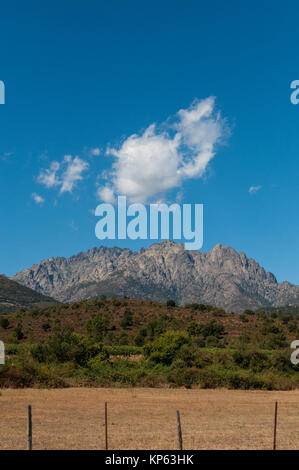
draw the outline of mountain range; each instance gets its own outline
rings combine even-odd
[[[101,247],[82,252],[69,258],[60,257],[47,259],[16,274],[13,280],[44,295],[49,296],[61,302],[70,302],[97,297],[101,294],[132,297],[163,302],[168,299],[174,299],[178,304],[193,303],[206,303],[238,313],[246,309],[257,309],[263,307],[277,307],[289,305],[299,305],[299,287],[286,282],[278,283],[274,275],[263,268],[253,259],[231,248],[218,244],[208,253],[185,250],[183,244],[169,241],[152,244],[149,248],[135,252],[128,249]]]
[[[3,275],[0,275],[0,312],[7,313],[17,310],[24,309],[28,310],[29,309],[41,308],[46,307],[50,305],[58,304],[58,302],[53,299],[43,295],[14,281],[9,279]]]

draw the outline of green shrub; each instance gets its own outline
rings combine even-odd
[[[171,383],[179,387],[183,386],[187,388],[191,388],[193,384],[194,384],[198,383],[199,377],[199,370],[194,367],[186,368],[178,367],[176,368],[175,368],[169,373],[167,378],[169,383]]]
[[[126,329],[132,326],[133,324],[133,317],[131,311],[127,310],[124,313],[123,317],[120,323],[120,326],[124,329]]]
[[[102,314],[97,314],[91,319],[86,323],[86,331],[89,338],[96,342],[101,342],[103,339],[103,337],[107,330],[108,326],[108,319],[106,315]]]
[[[270,367],[270,363],[266,354],[261,351],[257,350],[238,350],[233,353],[233,359],[236,365],[244,369],[250,369],[256,372],[263,371],[261,370],[266,370]]]
[[[192,337],[193,336],[197,336],[200,332],[200,327],[195,321],[191,321],[187,326],[186,329],[187,333]]]
[[[239,317],[242,322],[249,322],[249,321],[246,315],[242,314],[240,314]]]
[[[198,382],[203,389],[214,389],[219,387],[223,387],[225,385],[223,380],[221,376],[217,373],[215,369],[211,368],[207,368],[199,372],[198,377]]]
[[[218,317],[222,317],[226,316],[226,312],[225,310],[221,308],[215,308],[217,307],[213,308],[212,313],[213,315]]]
[[[47,331],[51,329],[51,325],[47,322],[45,323],[43,323],[42,326],[43,331],[47,332]]]
[[[206,337],[206,346],[209,347],[217,347],[219,344],[219,339],[218,341],[217,337],[213,336],[210,336]]]
[[[145,337],[143,336],[139,333],[138,333],[135,338],[134,341],[135,345],[138,346],[143,346],[145,342]]]
[[[193,345],[189,344],[183,344],[180,349],[179,348],[177,355],[175,356],[185,364],[185,366],[190,367],[193,365],[196,355],[196,351]]]
[[[165,365],[170,365],[175,358],[177,353],[181,347],[185,344],[189,343],[189,338],[184,334],[180,332],[176,331],[171,331],[163,334],[156,340],[149,344],[145,345],[144,349],[145,355],[148,358],[152,361],[157,363],[161,363]]]
[[[104,348],[108,353],[110,355],[128,356],[141,354],[143,353],[143,349],[142,347],[123,345],[119,345],[111,346],[105,345]]]
[[[277,326],[270,324],[267,323],[262,327],[261,332],[264,335],[274,334],[275,335],[281,333],[281,331]]]
[[[23,333],[21,325],[18,325],[18,326],[14,328],[13,333],[13,337],[18,341],[22,340],[24,337],[24,333]]]
[[[5,347],[5,352],[7,356],[10,355],[15,355],[19,352],[20,348],[20,345],[18,344],[11,343],[7,343]]]
[[[297,332],[297,323],[294,321],[290,321],[292,322],[289,322],[287,326],[288,330],[290,333],[294,333]]]
[[[255,315],[255,312],[254,311],[249,309],[245,309],[243,312],[244,315],[248,315],[253,316]]]
[[[205,338],[213,336],[214,337],[219,339],[225,332],[224,326],[220,323],[216,323],[215,319],[210,321],[210,322],[204,325],[200,325],[200,334]]]
[[[267,318],[268,318],[266,313],[264,312],[266,311],[262,311],[258,312],[257,316],[259,320],[267,320]]]
[[[129,344],[129,338],[127,333],[123,332],[119,337],[118,342],[119,340],[119,345],[124,345],[124,346]]]
[[[282,349],[287,347],[288,346],[285,335],[282,333],[278,333],[280,334],[271,334],[266,337],[265,343],[265,347],[268,349]]]
[[[292,314],[288,313],[285,313],[281,315],[280,318],[283,323],[286,324],[291,321],[293,320],[293,318]]]
[[[5,318],[1,318],[0,321],[0,325],[3,329],[7,329],[9,327],[10,323],[8,319],[4,317]]]

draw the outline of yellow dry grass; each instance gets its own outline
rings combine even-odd
[[[278,420],[277,443],[278,449],[299,449],[299,391],[282,392],[166,389],[115,389],[73,388],[69,389],[41,390],[36,389],[20,390],[3,389],[0,398],[0,449],[26,449],[26,405],[31,403],[33,412],[33,449],[104,449],[104,402],[108,401],[109,423],[109,449],[177,449],[176,410],[180,410],[185,449],[271,449],[273,440],[274,402],[278,400]]]

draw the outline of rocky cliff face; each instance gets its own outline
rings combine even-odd
[[[15,275],[14,280],[43,294],[64,302],[70,302],[98,296],[103,293],[110,295],[125,296],[162,301],[172,298],[179,304],[192,302],[207,303],[232,311],[239,312],[247,308],[255,309],[264,306],[299,305],[299,287],[285,282],[278,284],[272,273],[268,273],[253,259],[228,247],[217,245],[208,253],[185,250],[183,244],[168,241],[154,244],[138,253],[127,249],[100,247],[68,258],[50,258]]]

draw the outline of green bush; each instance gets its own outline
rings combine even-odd
[[[214,337],[218,339],[222,336],[225,332],[224,326],[220,323],[216,323],[215,319],[210,321],[210,322],[204,325],[200,325],[200,334],[205,338],[210,337]]]
[[[5,318],[1,318],[0,321],[0,325],[3,329],[7,329],[9,327],[10,323],[8,319],[4,317]]]
[[[143,353],[143,349],[142,347],[123,345],[119,345],[111,346],[105,345],[104,348],[108,353],[110,355],[128,356],[141,354]]]
[[[239,317],[242,322],[247,322],[248,324],[249,321],[246,315],[242,314],[240,314]]]
[[[179,387],[183,386],[187,388],[191,388],[193,384],[197,384],[199,379],[199,370],[194,367],[186,368],[178,367],[176,368],[175,368],[169,373],[167,378],[169,382]]]
[[[18,344],[11,343],[7,343],[5,347],[5,353],[7,356],[10,355],[16,355],[20,350],[20,345]]]
[[[132,326],[133,324],[133,317],[131,311],[127,310],[124,313],[123,317],[120,323],[120,326],[124,329],[126,329]]]
[[[56,330],[54,335],[49,339],[48,343],[41,343],[31,345],[30,350],[31,355],[38,363],[51,363],[49,362],[63,363],[71,361],[80,366],[85,366],[89,360],[99,354],[103,351],[103,345],[99,343],[94,343],[90,341],[90,339],[84,337],[74,332],[72,328],[68,327],[64,327]]]
[[[262,327],[261,332],[264,335],[268,335],[272,334],[276,335],[277,334],[282,333],[280,329],[277,326],[270,324],[267,323]]]
[[[254,311],[249,309],[245,309],[243,312],[244,315],[254,316],[255,314],[255,312]]]
[[[234,352],[232,356],[235,364],[244,369],[250,369],[255,372],[260,372],[258,371],[266,370],[270,367],[270,363],[268,357],[264,352],[257,350],[248,350],[239,350]]]
[[[265,342],[265,347],[268,349],[282,349],[287,347],[288,346],[285,335],[282,333],[278,333],[280,334],[271,334],[266,337]]]
[[[157,363],[161,363],[165,365],[170,365],[175,358],[177,353],[184,344],[188,344],[190,340],[186,335],[180,332],[176,331],[171,331],[163,334],[156,340],[149,344],[145,345],[144,349],[145,355],[148,358],[152,361]]]
[[[96,315],[86,323],[86,331],[89,338],[96,342],[101,342],[107,330],[109,321],[106,315],[100,313]]]
[[[210,336],[206,337],[206,346],[209,347],[217,347],[219,344],[219,339],[218,341],[217,337],[213,336]]]
[[[280,318],[283,323],[286,324],[291,321],[293,320],[293,318],[292,314],[288,313],[285,313],[281,315]]]
[[[51,325],[47,322],[45,323],[43,323],[42,326],[43,331],[47,332],[47,331],[51,329]]]
[[[13,337],[18,341],[22,340],[24,338],[24,334],[22,330],[22,326],[20,325],[19,325],[15,327],[13,331]]]

